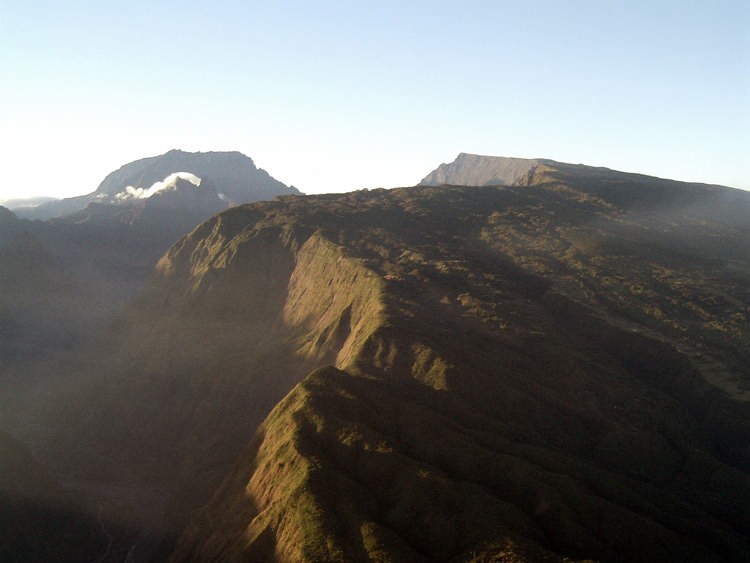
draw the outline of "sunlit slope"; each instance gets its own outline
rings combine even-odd
[[[173,555],[174,560],[388,561],[598,559],[608,561],[744,560],[750,546],[750,403],[748,363],[749,197],[729,188],[685,184],[591,168],[541,163],[515,187],[425,187],[286,200],[235,212],[237,233],[248,224],[288,224],[272,240],[294,240],[295,269],[280,296],[277,318],[289,332],[289,351],[310,361],[336,365],[312,373],[275,407],[216,494],[183,535]],[[299,269],[303,248],[315,248],[316,262]]]
[[[116,483],[129,482],[159,487],[168,496],[167,511],[178,523],[217,486],[257,426],[280,399],[312,369],[335,361],[347,366],[360,357],[358,350],[369,345],[384,319],[383,281],[359,260],[345,254],[338,243],[301,220],[293,197],[288,201],[232,209],[205,223],[173,247],[159,263],[153,278],[141,296],[97,339],[79,362],[67,388],[60,390],[47,420],[56,420],[61,434],[43,448],[49,464],[81,477]]]

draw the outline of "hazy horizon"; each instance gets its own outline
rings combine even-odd
[[[3,90],[0,123],[5,175],[0,200],[41,196],[66,197],[91,193],[108,173],[131,161],[177,149],[192,151],[239,150],[280,181],[310,194],[413,185],[440,163],[452,161],[460,152],[580,163],[680,180],[750,189],[746,163],[750,158],[748,95],[750,83],[750,6],[738,1],[689,4],[636,2],[615,6],[592,2],[387,2],[370,5],[333,2],[313,6],[302,2],[159,5],[137,2],[115,7],[80,1],[59,6],[45,1],[4,5],[0,22],[0,68],[14,86]]]
[[[57,200],[72,197],[78,197],[88,195],[94,192],[98,186],[89,190],[82,192],[68,195],[56,196],[51,196],[43,194],[38,194],[29,196],[13,197],[5,199],[0,199],[0,205],[13,204],[17,205],[22,202],[24,206],[33,207],[49,201]],[[407,187],[415,185],[419,182],[415,182],[411,184],[403,184],[391,186],[376,186],[388,188]],[[149,192],[150,187],[146,186],[139,186],[138,190],[145,193]],[[644,174],[643,172],[636,170],[620,170],[618,171],[631,173]],[[750,187],[726,186],[732,188],[750,190]],[[667,178],[673,180],[692,182],[689,179]],[[442,164],[448,164],[453,161],[448,161],[442,163],[436,164],[434,168],[436,168]],[[313,193],[300,190],[306,195],[313,195]],[[354,188],[351,190],[341,190],[341,193],[348,191],[353,191],[359,188]],[[581,164],[593,166],[588,163],[568,163],[571,164]],[[505,155],[481,155],[484,156],[507,156]],[[702,182],[709,184],[718,184],[714,182]],[[160,156],[158,155],[148,155],[148,157]],[[165,182],[161,181],[156,184],[164,184]],[[197,152],[211,152],[209,151],[194,151]],[[147,195],[142,195],[138,197],[147,197]],[[612,168],[607,166],[601,166],[605,168]],[[272,177],[272,173],[266,170]],[[425,171],[425,175],[431,171]],[[171,176],[176,176],[174,172]],[[325,192],[315,192],[319,194]]]

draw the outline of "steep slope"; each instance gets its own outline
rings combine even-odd
[[[156,488],[168,495],[167,516],[176,527],[186,517],[188,509],[205,502],[266,414],[304,375],[322,363],[334,361],[341,348],[354,350],[365,341],[375,322],[363,319],[378,318],[380,282],[356,261],[341,254],[338,245],[295,220],[296,205],[289,200],[227,211],[203,225],[181,241],[160,261],[154,279],[135,304],[95,343],[66,381],[71,382],[60,390],[46,420],[54,420],[63,433],[42,449],[47,463],[79,478]]]
[[[241,209],[232,214],[234,232],[269,222],[286,222],[301,249],[315,243],[336,253],[317,253],[315,265],[288,277],[283,318],[304,357],[335,364],[308,376],[272,411],[211,501],[195,518],[176,546],[172,560],[387,561],[564,560],[568,558],[613,561],[744,561],[750,547],[750,418],[747,316],[750,309],[747,224],[750,197],[732,189],[684,184],[581,167],[544,164],[525,177],[525,187],[415,188],[306,198]],[[375,293],[367,307],[322,298],[296,299],[308,271],[307,290],[351,293],[351,285],[336,279],[342,264],[353,264]],[[290,302],[312,305],[312,314],[290,313]],[[189,285],[197,292],[213,274],[203,267],[200,283]]]

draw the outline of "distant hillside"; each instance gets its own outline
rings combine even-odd
[[[162,258],[148,287],[87,355],[88,384],[68,388],[70,403],[47,459],[83,473],[107,471],[110,477],[156,484],[169,495],[167,515],[177,533],[192,508],[205,501],[173,548],[172,560],[323,561],[568,561],[743,561],[750,547],[750,316],[750,226],[750,194],[736,190],[542,161],[518,180],[523,186],[421,187],[290,198],[238,207],[217,215],[182,239]]]

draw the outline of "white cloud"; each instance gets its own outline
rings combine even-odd
[[[115,199],[118,201],[124,201],[132,199],[146,199],[160,191],[167,189],[172,189],[176,186],[177,178],[188,181],[197,187],[201,185],[201,179],[193,174],[188,172],[177,172],[167,176],[164,180],[156,182],[149,188],[127,186],[123,192],[116,194]]]

